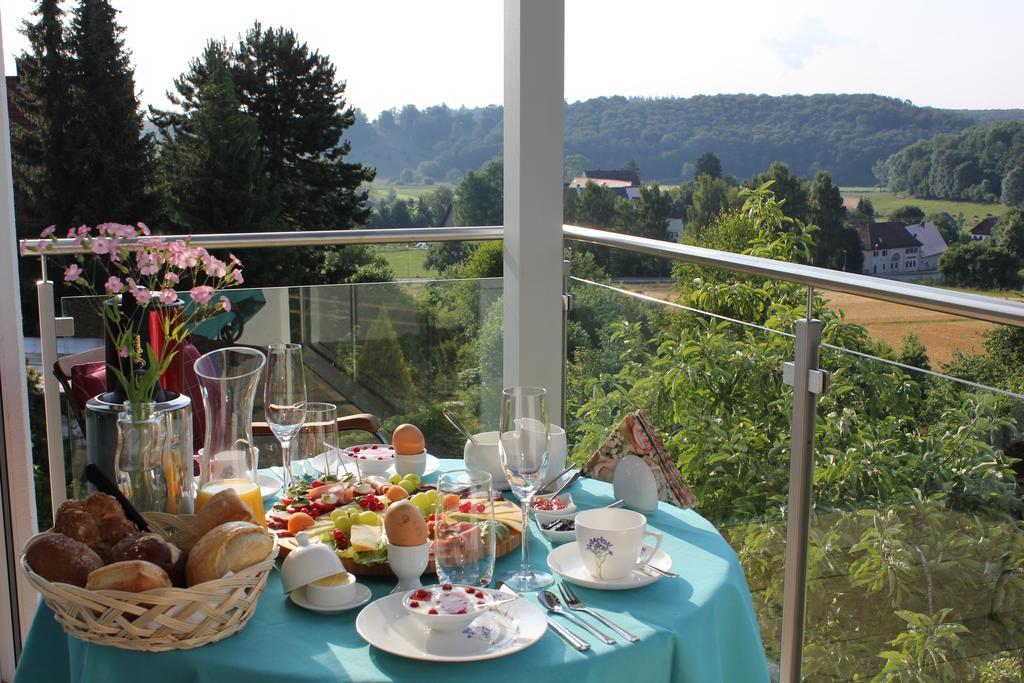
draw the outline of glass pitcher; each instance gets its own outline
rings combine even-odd
[[[266,359],[261,351],[243,347],[230,347],[207,353],[196,360],[194,367],[201,391],[205,409],[205,442],[201,453],[201,469],[199,491],[196,500],[196,510],[200,509],[213,495],[226,488],[233,488],[252,510],[255,520],[265,525],[262,499],[257,477],[258,449],[254,446],[251,426],[255,394]]]

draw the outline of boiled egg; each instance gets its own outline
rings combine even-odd
[[[409,424],[402,424],[395,428],[392,437],[392,443],[395,449],[396,455],[417,455],[421,453],[425,450],[425,441],[422,433],[415,425]]]

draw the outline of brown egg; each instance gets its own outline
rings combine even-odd
[[[425,441],[422,433],[415,425],[409,424],[402,424],[395,429],[392,436],[392,443],[395,448],[396,455],[416,455],[422,453],[425,449]]]
[[[427,543],[428,535],[426,523],[418,508],[407,500],[401,500],[390,505],[384,514],[383,519],[384,528],[389,542],[397,546],[409,547],[421,545]]]

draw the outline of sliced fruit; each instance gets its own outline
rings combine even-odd
[[[291,515],[288,521],[287,528],[288,532],[293,535],[308,528],[312,527],[315,523],[314,519],[308,514],[302,512],[298,512]]]

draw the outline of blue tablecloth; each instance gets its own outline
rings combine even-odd
[[[641,637],[640,643],[605,645],[588,636],[592,651],[579,654],[551,632],[527,650],[503,658],[475,663],[445,664],[406,660],[371,648],[354,632],[356,611],[331,616],[310,613],[293,605],[282,592],[278,572],[272,574],[253,617],[243,631],[223,641],[197,649],[160,653],[143,653],[87,644],[64,634],[46,605],[40,604],[15,676],[15,683],[62,681],[126,681],[150,683],[192,681],[224,681],[290,683],[337,681],[492,680],[550,681],[552,676],[575,683],[594,681],[755,682],[768,680],[767,666],[748,587],[734,552],[710,523],[694,511],[683,511],[663,504],[649,519],[650,526],[665,533],[662,548],[672,556],[678,579],[662,579],[641,589],[617,592],[576,588],[588,605],[610,613],[621,625]],[[571,490],[581,508],[610,503],[610,485],[585,479]],[[534,528],[530,535],[531,561],[543,567],[550,545]],[[394,586],[392,581],[363,579],[379,598]],[[518,552],[499,559],[496,574],[512,570],[518,562]],[[461,461],[444,461],[445,470],[461,467]]]

